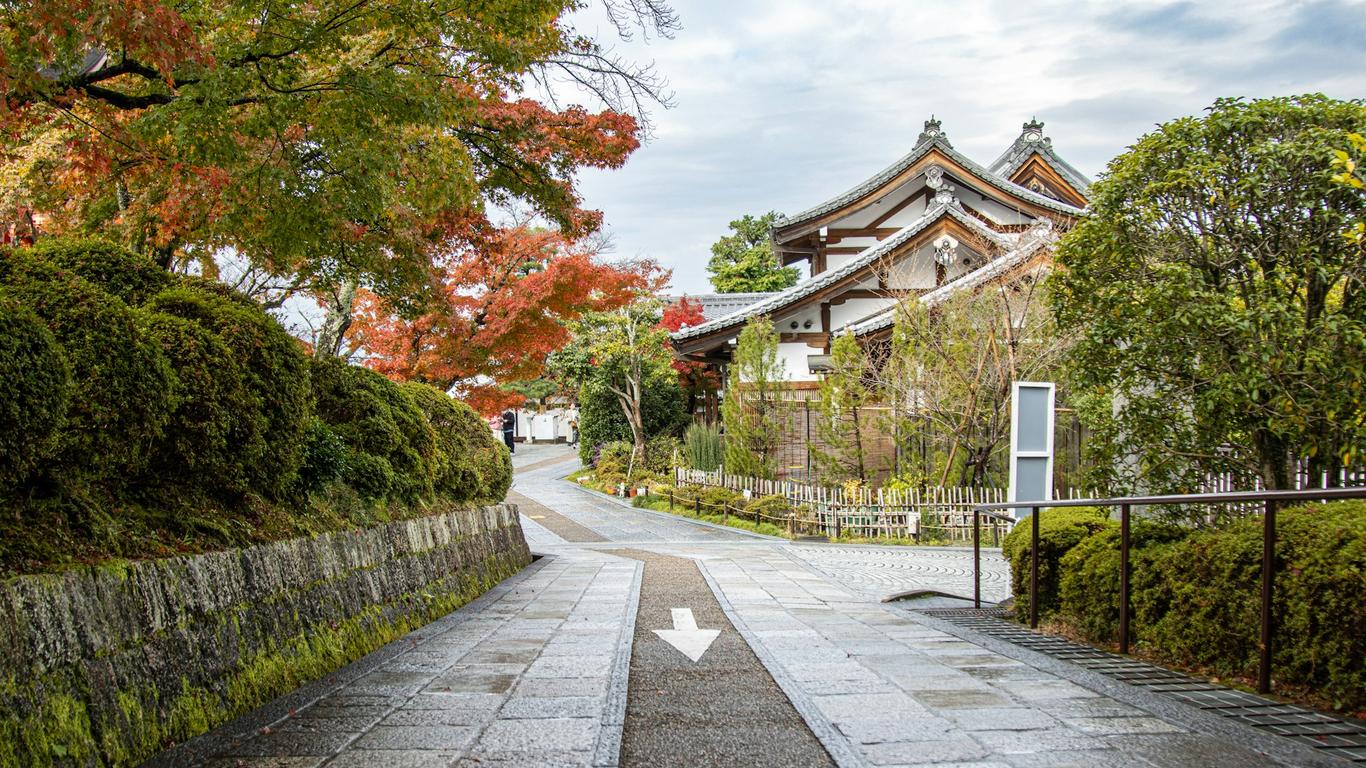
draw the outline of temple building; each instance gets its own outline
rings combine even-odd
[[[780,350],[793,390],[813,389],[828,361],[832,336],[848,331],[868,343],[889,337],[898,302],[914,299],[931,305],[956,291],[973,289],[1048,266],[1057,235],[1083,214],[1090,181],[1056,153],[1039,120],[1026,122],[1019,136],[994,162],[983,166],[954,149],[938,120],[930,119],[910,153],[852,189],[804,211],[776,221],[770,233],[776,258],[784,265],[806,264],[809,276],[789,289],[774,293],[698,296],[705,307],[725,307],[726,312],[708,311],[704,322],[671,334],[676,353],[684,358],[724,365],[730,358],[737,336],[751,317],[771,318],[780,334]]]

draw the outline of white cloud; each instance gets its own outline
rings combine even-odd
[[[677,108],[655,113],[656,135],[621,171],[585,173],[581,185],[588,204],[604,210],[620,254],[651,256],[673,269],[677,290],[708,291],[705,269],[709,245],[741,214],[805,209],[862,180],[909,150],[925,119],[935,113],[957,147],[983,162],[993,160],[1032,115],[1042,119],[1061,154],[1092,176],[1156,122],[1199,111],[1221,96],[1269,96],[1318,91],[1343,99],[1366,95],[1366,71],[1355,64],[1366,59],[1366,4],[1359,2],[1206,1],[1162,3],[875,0],[676,0],[684,28],[675,39],[621,44],[619,53],[655,63],[677,94]],[[592,20],[589,10],[584,27],[605,32],[609,28]]]

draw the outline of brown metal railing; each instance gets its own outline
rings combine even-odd
[[[1121,515],[1120,569],[1120,653],[1128,654],[1130,646],[1130,534],[1131,512],[1134,507],[1212,504],[1262,504],[1264,518],[1261,575],[1261,603],[1258,682],[1258,693],[1270,693],[1271,683],[1274,578],[1275,572],[1276,511],[1283,503],[1298,501],[1324,501],[1359,498],[1366,498],[1366,487],[1348,488],[1233,492],[1151,496],[983,504],[974,508],[974,605],[980,609],[980,530],[978,522],[981,516],[1002,517],[991,510],[1031,508],[1030,593],[1030,627],[1038,628],[1039,521],[1041,508],[1086,507],[1119,507]]]

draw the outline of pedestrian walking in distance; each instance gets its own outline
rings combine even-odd
[[[515,453],[514,435],[516,422],[516,416],[513,410],[509,409],[502,414],[502,430],[504,441],[510,452]]]

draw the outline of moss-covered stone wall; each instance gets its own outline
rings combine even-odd
[[[129,766],[322,676],[463,605],[531,562],[514,506],[498,505],[378,526],[209,554],[84,568],[58,574],[17,577],[0,584],[0,766]]]

